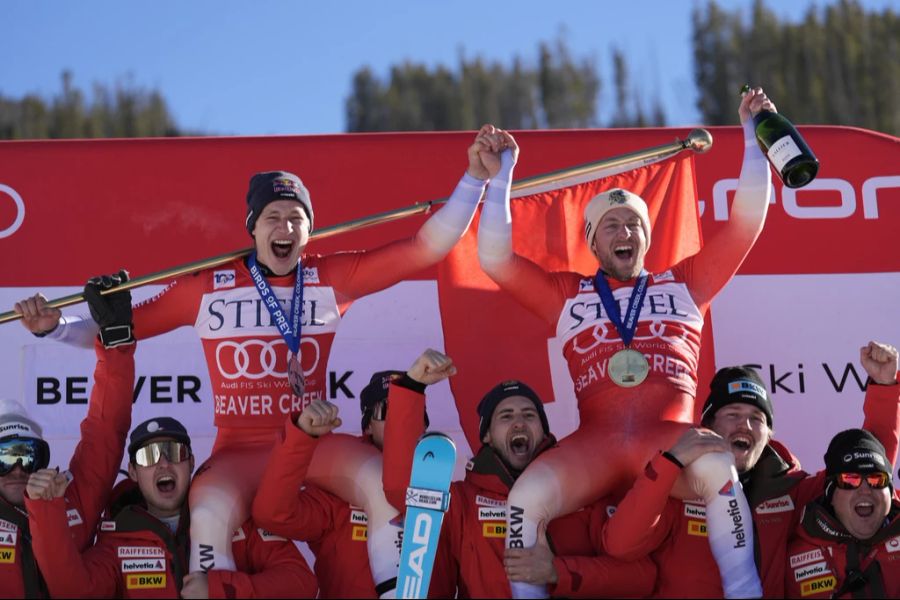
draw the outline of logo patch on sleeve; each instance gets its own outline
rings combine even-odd
[[[287,538],[274,534],[262,528],[257,529],[259,535],[262,540],[266,542],[277,541],[287,541]]]
[[[166,572],[165,560],[157,558],[155,559],[123,559],[121,562],[121,572],[126,573]]]
[[[231,288],[235,288],[236,278],[235,270],[231,269],[222,270],[214,271],[213,275],[214,281],[214,290]]]
[[[670,269],[666,271],[652,276],[653,283],[660,283],[670,281],[674,281],[674,275]]]
[[[507,528],[505,523],[497,522],[485,522],[483,525],[483,536],[489,538],[505,538]]]
[[[802,583],[801,588],[801,596],[808,596],[814,594],[833,590],[836,586],[836,580],[834,576],[827,576],[817,579],[815,579]]]
[[[500,508],[482,507],[478,507],[479,519],[481,521],[501,521],[505,522],[507,517],[507,511],[505,507]]]
[[[350,523],[357,525],[367,525],[368,521],[367,514],[362,510],[352,509],[350,515]]]
[[[887,552],[891,553],[900,551],[900,535],[895,537],[891,538],[885,542],[885,547]]]
[[[0,564],[10,564],[15,562],[15,548],[9,547],[2,547],[0,550]]]
[[[317,267],[312,267],[308,268],[303,268],[303,283],[318,284],[320,283],[320,281]]]
[[[7,521],[3,519],[0,519],[0,531],[18,532],[18,526],[14,523]]]
[[[126,575],[126,589],[162,589],[166,587],[166,576],[165,572],[160,574],[145,575],[133,574]]]
[[[119,558],[164,558],[165,554],[162,549],[154,546],[123,546],[118,548],[117,553]]]
[[[354,525],[352,528],[351,539],[355,541],[367,541],[367,525]]]
[[[793,568],[803,565],[823,560],[824,558],[821,549],[816,549],[810,551],[790,556],[790,566]]]
[[[795,581],[802,581],[816,577],[832,574],[825,561],[807,565],[794,569],[794,573]]]
[[[83,524],[82,518],[78,510],[73,508],[66,511],[68,526],[71,527]]]
[[[684,515],[691,518],[698,519],[706,520],[706,510],[705,506],[698,505],[694,504],[684,503]]]
[[[506,502],[502,500],[498,500],[483,496],[480,495],[476,495],[475,500],[477,505],[481,506],[498,507],[506,507]]]
[[[784,495],[779,497],[770,499],[763,502],[756,507],[755,512],[758,514],[768,514],[785,512],[789,512],[793,511],[795,507],[790,495]]]
[[[17,532],[12,532],[0,531],[0,546],[10,546],[14,547],[16,544],[17,536]]]
[[[688,520],[687,525],[687,531],[688,535],[704,537],[708,537],[707,526],[705,521]]]

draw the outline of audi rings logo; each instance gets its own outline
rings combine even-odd
[[[247,339],[242,341],[224,340],[216,347],[216,359],[219,372],[224,378],[232,380],[241,378],[255,380],[271,377],[284,378],[288,377],[287,366],[291,353],[283,339],[264,340],[254,339]],[[312,363],[308,369],[304,369],[304,376],[308,376],[314,372],[320,360],[320,351],[318,342],[313,338],[301,338],[301,354],[304,358],[303,363],[307,364]],[[314,356],[313,360],[309,361],[309,356]]]
[[[20,195],[13,188],[0,183],[0,202],[3,202],[3,197],[7,196],[12,199],[16,210],[16,216],[11,225],[3,229],[0,229],[0,238],[9,237],[19,229],[25,217],[25,205]]]
[[[573,346],[574,351],[580,354],[587,354],[602,344],[615,343],[620,341],[621,337],[614,331],[613,327],[608,326],[607,321],[599,321],[594,324],[590,338],[586,336],[576,337]],[[665,321],[653,321],[649,323],[649,335],[635,335],[632,341],[662,340],[669,344],[678,345],[688,338],[688,334],[686,330],[680,332],[674,327],[670,328]]]

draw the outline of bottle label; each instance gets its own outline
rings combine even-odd
[[[780,172],[789,161],[802,154],[801,150],[791,136],[788,135],[781,138],[771,145],[767,153],[768,158],[775,168]]]

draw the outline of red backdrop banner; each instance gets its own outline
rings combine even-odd
[[[43,289],[50,295],[70,293],[90,276],[127,268],[136,276],[250,246],[244,225],[246,185],[254,171],[285,169],[299,174],[311,192],[318,227],[449,195],[467,165],[466,150],[475,132],[274,137],[0,142],[0,310],[10,310],[14,301]],[[789,190],[777,182],[764,231],[738,275],[713,304],[715,357],[719,364],[757,363],[773,395],[779,421],[776,430],[813,469],[833,431],[859,425],[860,373],[857,349],[869,339],[900,343],[900,256],[896,242],[900,224],[900,139],[854,128],[811,126],[800,129],[822,163],[817,180],[803,190]],[[545,327],[517,306],[502,307],[504,318],[524,319],[518,328],[495,327],[481,305],[498,300],[478,273],[471,238],[456,251],[456,257],[469,253],[467,269],[474,279],[449,288],[436,267],[347,311],[329,369],[342,385],[333,399],[351,416],[358,410],[358,394],[373,370],[408,367],[422,343],[443,344],[470,372],[459,371],[453,394],[439,385],[429,390],[432,421],[451,430],[460,417],[470,433],[476,420],[472,406],[489,386],[473,369],[501,378],[516,376],[528,361],[551,362]],[[52,421],[57,443],[76,439],[89,385],[91,357],[28,335],[17,324],[0,325],[0,396],[23,398],[42,420]],[[162,409],[189,416],[191,426],[210,432],[212,409],[206,373],[190,331],[141,344],[138,368],[144,382],[136,394],[136,419]],[[685,138],[688,128],[517,132],[522,154],[515,174],[520,179]],[[712,235],[728,218],[728,208],[739,175],[743,142],[739,127],[713,127],[713,149],[693,159],[698,204],[672,203],[684,213],[655,215],[654,252],[663,248],[664,237],[698,236],[695,224],[681,231],[683,221],[697,216],[704,236]],[[581,236],[579,199],[564,201],[537,197],[517,200],[515,248],[548,257],[550,269],[565,264],[589,272]],[[419,216],[311,243],[310,252],[368,248],[413,233],[426,217]],[[574,424],[558,405],[570,406],[568,376],[561,378],[551,363],[552,391],[544,367],[534,385],[557,401],[548,406],[559,433],[570,431]],[[535,233],[556,228],[565,235],[555,241],[528,240]],[[541,346],[541,354],[528,353],[520,335]],[[534,220],[546,220],[521,236],[518,226]],[[683,238],[687,248],[700,238]]]

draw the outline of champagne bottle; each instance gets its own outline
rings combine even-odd
[[[780,114],[766,110],[762,110],[753,117],[758,144],[785,185],[791,188],[800,188],[810,183],[815,177],[819,168],[819,161],[797,130],[789,120]],[[744,85],[741,91],[742,96],[750,90],[749,85]]]

